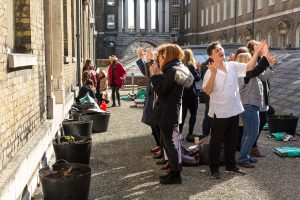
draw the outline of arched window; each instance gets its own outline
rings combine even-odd
[[[273,47],[273,31],[271,30],[268,32],[267,39],[269,47]]]
[[[299,24],[296,29],[296,42],[295,47],[298,48],[300,47],[300,24]]]

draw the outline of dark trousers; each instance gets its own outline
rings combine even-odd
[[[173,140],[173,136],[172,138],[173,133],[173,129],[171,126],[170,128],[162,129],[160,127],[160,131],[161,143],[166,152],[167,155],[170,163],[171,165],[171,169],[173,172],[177,172],[181,171],[179,163],[178,151]]]
[[[119,106],[120,104],[120,95],[119,91],[120,87],[118,86],[111,86],[112,92],[112,97],[113,105],[115,105],[115,96],[116,94],[118,101]]]
[[[179,130],[181,134],[184,124],[187,113],[187,110],[189,110],[190,114],[189,125],[189,129],[188,134],[191,135],[193,134],[193,132],[196,120],[198,106],[198,102],[196,101],[192,102],[187,103],[189,104],[183,104],[182,109],[182,122],[179,126]]]
[[[253,147],[257,147],[257,141],[260,135],[261,131],[262,131],[264,126],[267,122],[267,112],[259,112],[260,121],[259,132],[259,133],[255,142],[253,146]]]
[[[151,125],[152,134],[155,140],[157,146],[161,146],[160,143],[160,138],[159,127],[156,125]]]
[[[202,124],[202,130],[203,136],[208,136],[210,134],[211,128],[211,119],[208,115],[209,109],[209,101],[205,102],[205,111],[204,115],[205,113],[204,118]]]
[[[239,120],[238,115],[227,118],[215,118],[217,117],[212,118],[211,137],[209,148],[210,169],[213,173],[213,171],[218,171],[220,164],[220,152],[222,143],[224,142],[225,163],[226,169],[231,169],[235,167],[236,167],[235,155],[237,142],[238,138],[238,126]]]

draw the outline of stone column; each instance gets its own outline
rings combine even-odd
[[[158,2],[158,11],[159,9],[158,14],[158,22],[159,20],[158,24],[159,28],[159,32],[163,32],[163,20],[164,22],[163,17],[163,2],[164,1],[160,0]]]
[[[144,17],[145,21],[145,29],[144,27],[145,31],[147,31],[147,27],[148,19],[147,21],[148,12],[147,8],[148,0],[144,0],[144,4],[145,4],[144,8],[145,18]]]
[[[123,4],[123,0],[118,0],[118,31],[121,32],[123,31],[123,26],[122,28],[123,22],[123,9],[122,11]]]
[[[158,13],[158,1],[160,0],[155,0],[155,30],[158,31],[159,29]]]
[[[124,27],[125,32],[128,32],[128,0],[125,0],[124,11],[125,14]]]
[[[140,0],[135,0],[135,15],[136,13],[135,18],[135,28],[136,32],[140,32]]]
[[[147,9],[148,10],[146,18],[147,18],[147,32],[150,32],[151,30],[151,9],[152,11],[151,6],[151,0],[148,0]]]
[[[169,0],[165,0],[165,32],[169,32],[169,26],[170,28],[169,19]]]
[[[55,37],[56,38],[52,40],[52,44],[54,48],[55,46],[55,51],[52,51],[52,63],[51,62],[53,69],[53,88],[56,101],[57,104],[64,104],[65,100],[64,89],[64,84],[63,63],[63,2],[60,0],[53,0],[53,5],[52,3],[53,9],[52,32]]]

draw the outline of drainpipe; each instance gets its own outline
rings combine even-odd
[[[237,0],[235,0],[235,4],[234,13],[235,11],[234,16],[234,42],[237,42],[236,34],[237,36],[236,31],[237,17]]]
[[[77,46],[77,86],[80,87],[81,87],[81,70],[80,68],[81,58],[80,49],[81,51],[80,40],[80,1],[82,0],[76,0],[76,30]]]
[[[90,1],[88,4],[88,26],[87,24],[88,30],[88,34],[87,38],[88,42],[88,57],[91,59],[92,58],[91,53],[90,49],[91,50],[90,44],[91,46],[90,39],[91,39],[90,34],[90,28],[91,30],[90,23],[90,19],[91,21],[90,16],[91,15],[90,8]]]
[[[252,7],[253,5],[252,12],[252,39],[255,39],[254,26],[255,12],[255,0],[253,0],[253,4]]]

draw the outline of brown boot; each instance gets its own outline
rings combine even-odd
[[[259,147],[254,147],[253,149],[252,147],[251,154],[253,157],[265,157],[265,155],[261,154],[261,153],[258,148]]]

